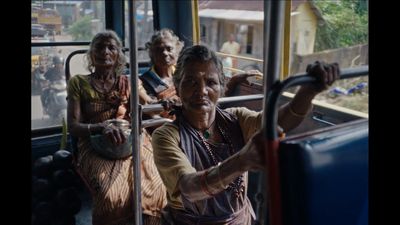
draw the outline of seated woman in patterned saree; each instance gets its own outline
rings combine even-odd
[[[175,86],[173,85],[172,76],[174,72],[177,58],[184,45],[174,33],[172,30],[165,28],[154,33],[151,38],[146,44],[146,48],[148,51],[152,66],[149,70],[145,72],[139,77],[143,83],[143,86],[147,93],[151,98],[150,103],[156,102],[160,100],[169,100],[173,101],[179,99],[176,95]]]
[[[151,68],[140,76],[139,77],[147,94],[147,97],[140,97],[145,100],[141,104],[149,104],[164,101],[174,104],[179,104],[180,100],[176,93],[175,86],[173,82],[173,75],[175,71],[176,63],[178,57],[184,45],[174,33],[173,31],[167,28],[163,28],[153,34],[150,40],[145,44],[152,64]],[[248,83],[247,78],[251,76],[255,76],[255,74],[238,74],[230,78],[226,88],[225,96],[230,95],[237,85],[241,83]],[[175,117],[169,115],[168,108],[166,105],[166,111],[161,112],[159,115],[163,117],[174,119]]]
[[[142,83],[147,96],[144,100],[144,104],[148,104],[160,102],[176,103],[180,101],[176,94],[175,87],[172,80],[172,76],[175,70],[176,61],[180,52],[184,45],[174,33],[172,30],[165,28],[154,33],[151,38],[146,44],[146,46],[152,66],[139,77]],[[170,115],[168,110],[164,110],[164,111],[150,115],[149,116],[153,118],[160,116],[166,118],[174,119],[174,117]],[[152,132],[154,128],[151,128],[147,131]],[[147,120],[147,117],[143,118]]]
[[[163,224],[186,225],[249,225],[254,223],[254,212],[247,196],[248,170],[261,170],[264,166],[264,142],[261,127],[262,113],[249,110],[245,108],[238,108],[220,109],[217,105],[218,98],[222,95],[224,87],[224,77],[222,64],[214,52],[205,46],[195,45],[184,50],[178,58],[177,65],[173,80],[182,103],[181,107],[176,109],[176,118],[174,122],[165,124],[154,131],[152,137],[155,164],[167,189],[167,196],[168,202],[162,214]],[[292,129],[300,123],[311,109],[311,101],[315,95],[327,88],[339,77],[339,68],[337,64],[326,64],[317,62],[308,68],[308,73],[321,81],[314,84],[301,87],[292,101],[280,108],[278,124],[285,131]]]
[[[131,156],[120,159],[111,159],[105,158],[95,152],[90,140],[91,135],[102,134],[107,137],[110,142],[116,146],[124,144],[127,140],[122,130],[115,126],[107,126],[106,121],[110,119],[122,119],[130,121],[130,86],[129,79],[122,74],[126,61],[122,49],[122,43],[114,31],[107,30],[99,33],[94,36],[87,54],[88,68],[91,73],[87,75],[75,75],[68,82],[68,121],[69,131],[71,135],[78,138],[78,148],[74,155],[74,162],[76,169],[91,192],[93,201],[92,208],[92,219],[93,225],[117,225],[134,224],[133,199],[133,162]],[[162,183],[153,161],[153,154],[150,142],[150,135],[143,129],[142,138],[143,142],[140,149],[142,169],[142,204],[144,224],[160,224],[160,212],[162,208],[166,204],[165,187]]]

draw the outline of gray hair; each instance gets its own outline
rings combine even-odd
[[[215,52],[206,46],[202,45],[194,45],[183,50],[179,56],[177,63],[176,69],[174,73],[173,80],[175,87],[178,88],[180,83],[182,79],[187,65],[194,62],[207,63],[211,62],[215,65],[218,71],[218,75],[221,88],[223,94],[224,87],[225,77],[223,70],[223,66],[221,60],[217,56]]]
[[[180,40],[178,36],[176,36],[172,30],[167,28],[164,28],[160,30],[155,32],[152,36],[150,40],[150,41],[145,44],[146,49],[148,49],[148,53],[152,63],[154,64],[153,59],[152,51],[154,46],[158,43],[161,42],[162,39],[168,39],[174,42],[175,43],[176,53],[179,54],[182,49],[184,45],[185,44],[181,41]]]
[[[115,71],[117,75],[121,74],[123,71],[126,65],[126,59],[123,51],[122,50],[123,46],[121,41],[117,34],[114,31],[110,30],[105,30],[105,31],[97,33],[93,38],[90,44],[89,49],[86,54],[87,64],[87,68],[90,72],[94,72],[94,64],[92,60],[92,56],[94,53],[95,49],[95,45],[100,42],[103,41],[111,39],[115,40],[116,43],[118,48],[118,57],[117,64],[115,68]]]

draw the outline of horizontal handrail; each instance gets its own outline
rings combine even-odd
[[[85,42],[31,42],[31,46],[34,47],[49,47],[66,46],[87,46],[91,43],[89,42],[83,41]]]
[[[283,81],[278,81],[272,85],[272,88],[268,97],[267,105],[266,110],[266,136],[268,140],[274,140],[278,138],[277,129],[276,131],[277,123],[277,116],[278,118],[276,107],[277,107],[277,103],[282,91],[290,87],[310,83],[316,82],[316,78],[311,76],[306,73],[295,75],[288,78]],[[362,76],[368,75],[369,69],[368,65],[362,66],[354,68],[350,68],[342,69],[341,72],[340,79],[347,79]]]
[[[263,62],[263,60],[249,57],[242,56],[230,54],[220,52],[216,52],[217,56],[218,55],[229,57],[240,59],[251,61],[258,62]]]
[[[150,104],[144,105],[142,107],[142,113],[161,112],[159,111],[162,111],[164,109],[162,104],[158,103],[154,104]]]
[[[142,120],[141,124],[141,128],[146,128],[150,127],[159,126],[167,122],[172,122],[173,120],[166,118],[154,118],[152,119]]]
[[[252,95],[237,96],[229,97],[223,97],[218,99],[218,103],[221,104],[237,102],[251,101],[254,100],[260,100],[264,98],[264,95],[262,94],[256,94]],[[164,109],[162,104],[158,103],[157,104],[153,104],[143,105],[142,107],[142,111],[143,113],[158,112],[162,111]]]
[[[231,103],[235,102],[233,103],[248,101],[256,100],[260,100],[264,98],[264,95],[262,94],[255,94],[251,95],[236,96],[230,97],[223,97],[218,100],[219,105],[220,104]]]

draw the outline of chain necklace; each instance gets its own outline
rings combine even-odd
[[[237,198],[244,192],[243,175],[240,175],[240,176],[230,183],[226,189],[226,190],[233,191],[235,197]],[[219,164],[218,160],[216,158],[214,153],[209,144],[201,134],[198,130],[195,130],[202,142],[205,147],[208,154],[211,158],[214,164],[214,166]],[[232,155],[234,153],[234,149],[231,140],[228,136],[228,134],[224,132],[222,128],[217,123],[217,127],[223,137],[228,144],[230,152]]]

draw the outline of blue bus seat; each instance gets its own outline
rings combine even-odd
[[[140,76],[145,72],[151,68],[149,67],[140,67],[138,68],[139,72],[138,70],[139,76]]]
[[[279,152],[282,198],[282,212],[284,225],[363,225],[368,224],[368,119],[362,119],[351,122],[287,138],[281,142]]]

